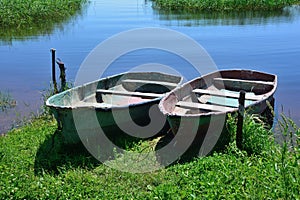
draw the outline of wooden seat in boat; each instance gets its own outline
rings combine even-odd
[[[96,92],[96,94],[106,94],[119,95],[130,96],[134,96],[148,98],[159,98],[163,96],[162,94],[152,93],[135,92],[127,91],[113,90],[97,89]]]
[[[238,99],[239,97],[239,93],[237,92],[226,91],[216,90],[200,89],[194,89],[193,92],[196,93],[201,94],[205,94],[215,96],[227,97],[234,98]],[[246,93],[246,97],[245,98],[249,100],[253,100],[255,101],[260,100],[263,98],[260,96],[256,95],[253,93]]]
[[[229,112],[233,110],[233,108],[228,107],[224,106],[220,106],[216,105],[205,104],[193,102],[192,102],[181,101],[177,102],[176,106],[179,106],[184,108],[195,109],[199,109],[212,111],[225,112]]]
[[[144,80],[130,79],[126,79],[121,81],[123,82],[121,83],[132,83],[147,84],[151,84],[162,85],[168,87],[174,87],[174,88],[179,84],[167,82],[162,81],[158,81]]]

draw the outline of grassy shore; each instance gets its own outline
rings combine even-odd
[[[280,10],[287,6],[293,5],[295,4],[299,4],[300,2],[299,0],[267,0],[263,1],[259,0],[154,0],[154,7],[159,9],[166,10],[174,10],[178,11],[182,10],[189,11],[234,11],[253,10],[251,11],[258,10]]]
[[[57,126],[55,120],[49,116],[42,116],[20,129],[13,130],[4,137],[0,137],[0,199],[122,199],[204,199],[244,199],[248,198],[259,199],[296,199],[300,197],[299,189],[300,179],[299,146],[289,146],[288,142],[280,146],[274,143],[272,133],[263,128],[261,124],[256,123],[254,118],[248,118],[244,131],[246,131],[244,143],[246,151],[239,151],[233,141],[226,150],[206,157],[194,159],[188,162],[178,163],[155,172],[143,174],[134,174],[118,171],[99,163],[80,146],[69,147],[62,144],[60,132],[56,130]],[[282,130],[286,137],[289,132],[296,135],[296,140],[299,145],[299,130],[290,120],[286,119],[282,124]],[[228,124],[228,129],[235,132],[235,121],[232,117]],[[143,147],[148,142],[142,142]],[[137,146],[135,150],[140,151]],[[289,147],[294,149],[288,151]]]
[[[56,1],[50,0],[28,0],[24,1],[16,0],[0,0],[0,27],[3,28],[13,27],[16,28],[32,26],[37,24],[53,22],[58,22],[69,17],[78,11],[86,0],[54,0]]]

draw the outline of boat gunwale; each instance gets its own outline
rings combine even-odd
[[[68,93],[73,90],[76,90],[80,88],[83,88],[89,85],[94,84],[98,82],[114,78],[120,76],[120,77],[127,74],[138,74],[145,73],[149,74],[154,73],[163,75],[168,76],[176,77],[179,78],[177,85],[174,89],[178,88],[182,83],[183,81],[183,77],[177,75],[164,73],[160,72],[150,71],[142,72],[144,71],[140,71],[135,72],[124,72],[109,76],[105,77],[89,82],[83,84],[59,93],[53,95],[46,100],[46,106],[50,108],[59,109],[69,110],[80,109],[86,109],[91,108],[95,110],[108,111],[112,110],[113,109],[126,109],[130,107],[143,106],[143,105],[152,104],[156,102],[158,102],[167,94],[173,90],[171,90],[168,92],[162,94],[162,97],[159,97],[151,99],[147,99],[147,100],[122,106],[113,105],[111,107],[95,106],[98,103],[94,103],[94,105],[83,105],[77,106],[79,105],[71,106],[73,105],[61,106],[55,105],[54,103],[50,103],[51,100],[59,96],[61,96]],[[95,94],[96,94],[97,89],[96,87]]]

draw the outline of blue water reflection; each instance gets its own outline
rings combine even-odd
[[[241,13],[213,14],[201,13],[189,15],[185,13],[165,13],[152,8],[151,1],[133,0],[123,0],[117,1],[100,0],[91,2],[88,7],[76,20],[69,22],[46,33],[41,32],[36,35],[23,37],[12,38],[9,42],[0,35],[0,91],[9,90],[18,103],[16,110],[12,110],[7,113],[0,113],[0,132],[8,129],[13,123],[17,112],[26,115],[31,111],[36,112],[42,103],[40,91],[48,88],[51,79],[50,50],[53,47],[57,49],[57,55],[66,63],[68,80],[74,81],[78,68],[90,51],[101,42],[117,33],[135,28],[150,27],[156,27],[169,28],[183,33],[194,39],[206,49],[220,69],[231,68],[250,68],[277,74],[279,79],[279,83],[276,100],[278,106],[283,105],[285,110],[290,110],[293,117],[299,122],[300,118],[300,66],[299,62],[300,50],[300,8],[289,8],[281,12],[263,13]],[[150,62],[156,62],[173,66],[180,71],[184,71],[188,80],[194,77],[194,73],[188,63],[165,52],[145,50],[138,52],[132,52],[118,59],[109,69],[106,73],[110,74],[119,73],[127,70],[131,67]]]

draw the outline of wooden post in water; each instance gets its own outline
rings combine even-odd
[[[56,62],[59,66],[60,71],[60,75],[61,85],[60,92],[64,91],[66,88],[66,75],[65,71],[66,69],[64,63],[58,58],[56,61]]]
[[[55,95],[57,93],[58,93],[56,78],[55,67],[55,54],[56,50],[54,48],[50,48],[52,49],[50,50],[52,55],[52,79],[54,90]]]
[[[244,115],[245,105],[245,98],[246,92],[242,90],[241,89],[240,94],[238,101],[239,103],[238,118],[237,127],[236,140],[236,144],[238,148],[242,150],[243,148],[242,142],[243,128]]]

